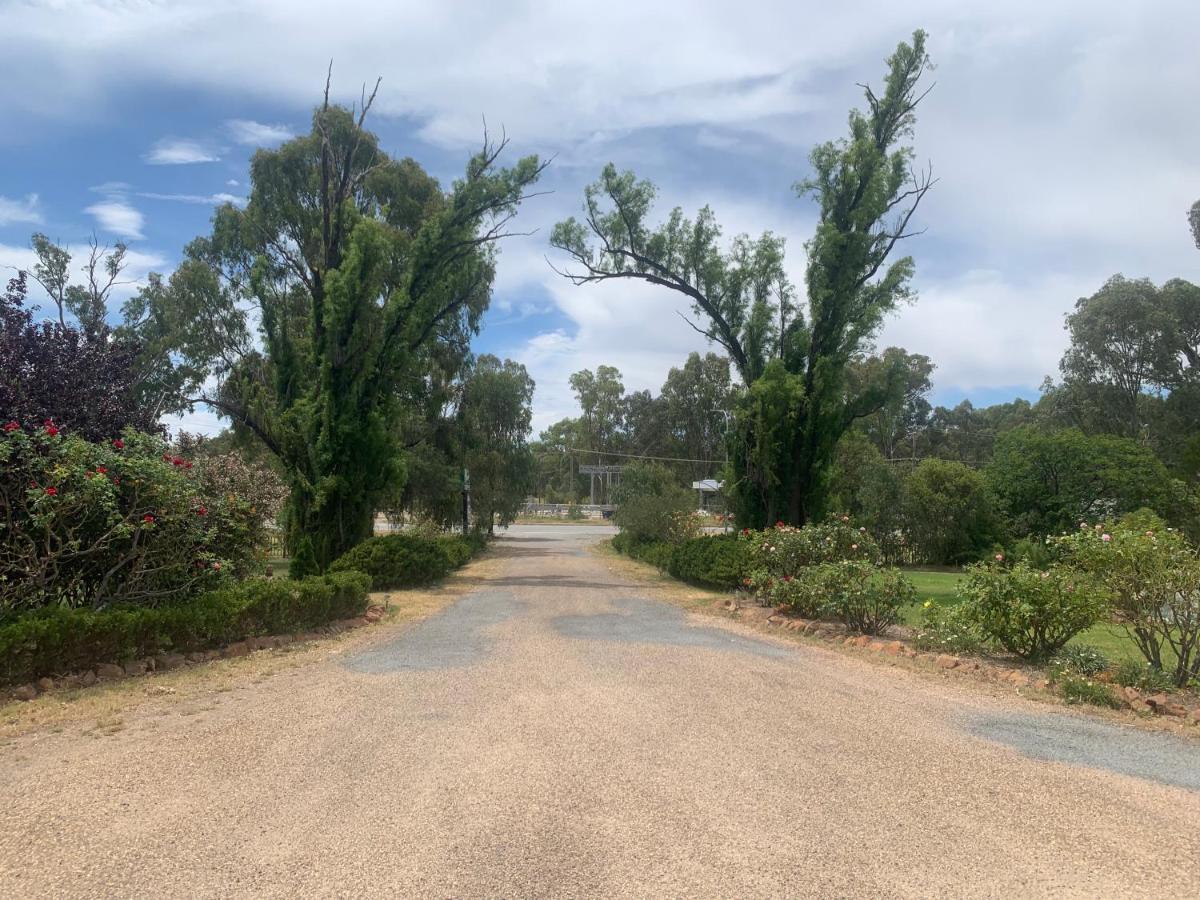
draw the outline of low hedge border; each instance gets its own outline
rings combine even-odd
[[[652,565],[680,580],[698,586],[717,589],[732,589],[741,585],[749,568],[749,549],[746,542],[737,540],[736,535],[711,535],[690,539],[677,544],[659,541],[635,541],[622,532],[613,538],[612,545],[619,552]]]
[[[62,673],[93,669],[102,663],[116,664],[165,652],[177,654],[208,650],[257,636],[305,631],[334,621],[362,615],[367,609],[370,577],[360,572],[341,572],[298,580],[255,579],[174,604],[157,607],[116,607],[99,610],[50,607],[0,624],[0,683],[16,684]]]
[[[370,576],[372,590],[381,591],[421,586],[438,580],[465,563],[486,545],[486,538],[480,534],[457,535],[451,534],[429,537],[417,534],[399,533],[368,538],[345,553],[330,566],[330,572],[351,571],[364,572]]]

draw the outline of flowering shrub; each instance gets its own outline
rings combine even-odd
[[[685,540],[698,534],[698,523],[694,522],[695,500],[691,492],[680,486],[672,472],[661,465],[650,463],[636,463],[628,467],[622,474],[620,483],[613,490],[613,499],[616,505],[613,518],[616,525],[635,542]]]
[[[1051,663],[1053,668],[1057,670],[1063,670],[1086,676],[1094,676],[1106,671],[1110,665],[1108,658],[1098,649],[1084,644],[1066,646],[1056,654]]]
[[[1082,523],[1075,533],[1057,540],[1066,558],[1075,566],[1101,580],[1112,595],[1114,616],[1127,630],[1152,669],[1168,671],[1176,685],[1185,686],[1192,678],[1200,678],[1200,559],[1183,535],[1169,528],[1151,512],[1131,513],[1111,525]]]
[[[940,605],[928,599],[922,606],[922,621],[915,634],[915,643],[919,649],[952,654],[977,654],[984,648],[985,640],[967,605],[963,604]]]
[[[856,560],[845,560],[837,562],[823,563],[808,570],[801,580],[809,582],[810,602],[816,601],[820,612],[827,616],[839,619],[850,631],[866,634],[880,634],[897,622],[902,608],[915,602],[916,596],[915,586],[895,568],[879,569],[870,563]]]
[[[851,561],[877,565],[881,557],[878,546],[865,529],[854,527],[847,516],[832,517],[827,523],[796,528],[781,523],[757,533],[744,529],[740,536],[749,546],[750,569],[747,587],[771,605],[787,605],[803,615],[814,617],[820,613],[819,592],[824,589],[818,584],[813,584],[808,569],[824,563]]]
[[[244,575],[256,567],[256,543],[261,535],[261,522],[246,503],[233,494],[208,495],[191,462],[169,453],[160,438],[129,431],[113,441],[91,443],[47,421],[36,429],[15,423],[0,430],[0,619],[17,611],[53,604],[98,607],[118,602],[151,605],[218,585],[225,578]]]
[[[1108,595],[1102,584],[1088,574],[1063,566],[1040,570],[1021,561],[1007,568],[1000,553],[998,559],[968,567],[966,579],[959,586],[959,594],[985,637],[1018,656],[1035,661],[1047,660],[1073,637],[1096,623],[1106,614]]]

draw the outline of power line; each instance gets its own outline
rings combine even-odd
[[[565,447],[564,451],[602,456],[614,456],[626,458],[660,461],[704,463],[711,466],[715,461],[711,460],[671,457],[631,454],[612,451],[601,451],[570,447]]]

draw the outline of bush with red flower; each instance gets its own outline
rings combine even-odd
[[[154,605],[218,585],[222,580],[244,576],[259,567],[257,549],[264,536],[264,519],[248,502],[229,491],[212,492],[199,471],[175,463],[159,438],[127,430],[120,439],[91,442],[51,424],[27,426],[0,431],[0,617],[48,605],[97,608],[118,602]]]

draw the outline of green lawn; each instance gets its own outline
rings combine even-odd
[[[911,569],[904,572],[917,588],[918,605],[902,610],[902,623],[913,627],[921,622],[921,605],[928,599],[942,606],[957,602],[955,591],[957,585],[964,577],[961,572],[953,571]],[[1071,644],[1085,644],[1097,648],[1115,663],[1127,658],[1139,662],[1144,658],[1122,627],[1109,624],[1095,626],[1073,639]]]

